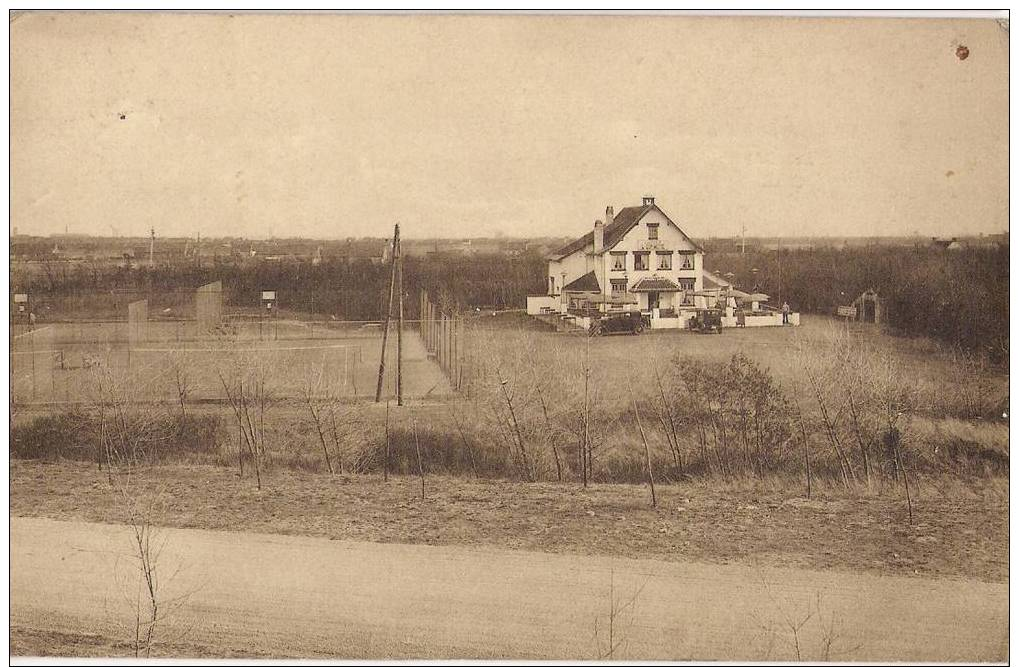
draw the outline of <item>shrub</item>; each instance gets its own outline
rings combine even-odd
[[[110,419],[104,425],[96,415],[78,412],[38,416],[27,424],[11,427],[11,456],[22,459],[41,459],[98,460],[102,449],[101,441],[105,441],[112,450],[112,456],[140,462],[156,462],[180,459],[187,454],[212,454],[218,450],[221,437],[221,418],[217,415],[157,416],[140,412],[133,412],[116,421]]]

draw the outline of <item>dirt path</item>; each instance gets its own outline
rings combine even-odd
[[[171,650],[196,652],[195,647],[215,647],[214,652],[345,658],[456,657],[590,659],[609,652],[610,607],[618,609],[610,624],[615,659],[796,659],[813,660],[1003,661],[1007,659],[1008,586],[997,584],[709,564],[697,564],[473,548],[363,543],[304,537],[161,528],[166,543],[159,565],[167,598],[190,591],[186,606],[159,631]],[[133,636],[132,600],[137,580],[128,527],[11,517],[11,633],[100,635],[116,642]],[[812,613],[795,635],[790,629]]]

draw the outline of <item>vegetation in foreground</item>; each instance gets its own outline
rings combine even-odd
[[[433,473],[585,485],[595,482],[665,483],[703,479],[726,480],[781,478],[808,496],[815,481],[903,495],[927,477],[984,478],[1008,474],[1008,422],[1000,418],[1003,384],[979,365],[931,353],[908,354],[887,345],[887,338],[856,336],[846,329],[834,326],[777,331],[730,339],[745,347],[694,350],[694,335],[623,337],[605,341],[536,331],[477,327],[471,332],[464,393],[455,400],[402,407],[350,402],[333,393],[325,376],[308,375],[303,389],[280,385],[286,358],[260,351],[221,356],[216,363],[198,365],[182,354],[160,381],[171,384],[164,393],[180,397],[177,405],[138,407],[136,385],[153,379],[102,366],[94,368],[81,406],[73,412],[35,417],[14,415],[10,452],[20,458],[89,460],[108,467],[110,461],[215,463],[236,468],[260,487],[262,472],[285,468],[341,473]],[[220,388],[223,406],[195,405],[188,399],[198,378],[207,385],[211,377]]]
[[[549,482],[523,483],[426,474],[423,500],[419,477],[345,474],[329,475],[289,470],[274,470],[261,491],[233,470],[217,466],[170,464],[133,468],[130,482],[137,497],[160,498],[150,522],[159,526],[319,536],[340,539],[460,546],[464,545],[615,556],[865,571],[914,576],[955,577],[996,582],[1008,580],[1008,487],[1005,478],[967,484],[932,478],[916,489],[913,525],[906,520],[907,507],[896,497],[819,483],[810,500],[780,481],[698,482],[660,487],[657,509],[649,506],[644,489],[635,485],[592,484],[586,489]],[[68,462],[11,461],[11,515],[129,524],[132,515],[116,488],[93,463]]]

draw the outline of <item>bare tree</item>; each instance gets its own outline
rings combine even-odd
[[[254,358],[248,358],[241,356],[226,360],[227,371],[220,367],[218,373],[224,392],[240,426],[242,436],[254,468],[257,488],[262,489],[262,474],[264,470],[267,450],[265,416],[271,404],[273,388],[271,379],[276,375],[273,355],[260,351],[262,355]]]
[[[412,428],[414,437],[418,468],[421,486],[421,500],[425,501],[425,480],[423,470],[423,466],[417,427],[416,421],[412,423]]]
[[[176,353],[171,354],[171,358],[172,370],[175,383],[177,396],[180,407],[182,420],[182,428],[187,419],[187,412],[186,405],[191,388],[190,381],[189,365],[185,350],[178,354]]]
[[[322,447],[324,460],[329,473],[333,475],[334,471],[324,430],[323,419],[317,406],[323,378],[323,367],[320,366],[318,374],[308,373],[302,392],[302,397],[314,423],[318,437]]]
[[[642,441],[645,454],[646,471],[651,495],[652,507],[657,507],[657,503],[654,482],[651,457],[647,437],[642,424],[632,384],[627,375],[627,382],[632,406],[635,419]]]
[[[455,406],[451,404],[450,409],[451,418],[455,425],[462,443],[467,451],[474,477],[478,479],[478,472],[475,457],[474,450],[469,441],[465,433],[461,419],[457,415],[457,411]]]
[[[605,617],[605,630],[607,634],[604,647],[600,635],[599,616],[595,616],[593,636],[596,658],[600,660],[607,659],[618,659],[617,652],[625,648],[628,641],[624,631],[634,626],[634,608],[647,582],[641,583],[628,598],[622,599],[617,597],[614,581],[614,568],[610,573],[608,597],[608,611]],[[629,612],[629,622],[621,627],[622,617]]]

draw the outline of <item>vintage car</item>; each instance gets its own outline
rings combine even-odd
[[[647,328],[647,324],[640,312],[626,312],[602,314],[592,321],[589,330],[589,335],[598,336],[613,333],[623,333],[640,334]]]
[[[713,309],[700,310],[696,313],[695,317],[690,320],[689,326],[691,330],[700,333],[708,333],[713,331],[720,334],[722,330],[722,311]]]

